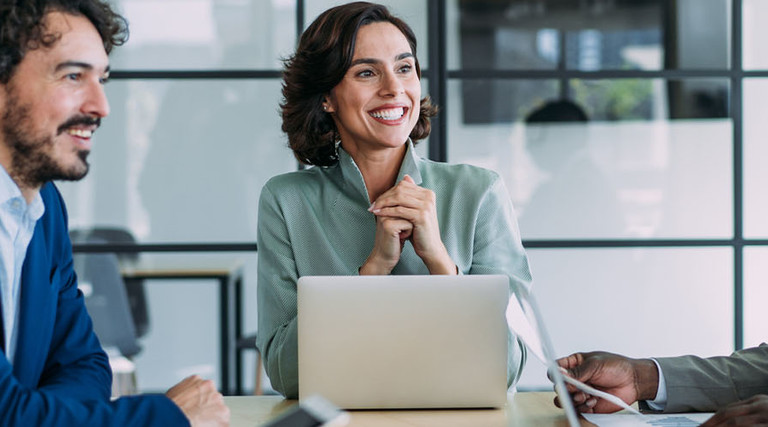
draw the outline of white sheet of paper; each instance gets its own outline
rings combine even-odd
[[[538,333],[532,326],[522,307],[522,306],[516,295],[512,294],[509,301],[506,312],[506,317],[509,328],[520,338],[522,339],[530,351],[546,366],[548,365]]]
[[[644,414],[641,418],[636,415],[624,412],[610,414],[582,414],[588,421],[600,427],[625,427],[648,426],[675,427],[694,427],[698,426],[712,416],[714,413],[693,413],[671,414]]]

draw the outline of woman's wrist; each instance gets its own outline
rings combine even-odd
[[[458,275],[458,270],[457,266],[447,252],[448,251],[444,251],[444,254],[437,259],[433,260],[424,260],[427,267],[431,275]]]
[[[388,275],[395,266],[390,266],[386,263],[380,262],[373,252],[360,268],[358,273],[361,275]]]

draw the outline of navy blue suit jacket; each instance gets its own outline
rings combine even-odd
[[[187,419],[178,407],[164,395],[146,395],[122,398],[110,402],[112,376],[107,357],[93,331],[92,322],[86,310],[82,293],[77,288],[77,281],[73,266],[71,244],[69,239],[65,206],[58,191],[51,182],[42,187],[41,193],[45,206],[45,213],[37,223],[22,269],[17,342],[14,365],[10,364],[4,352],[0,352],[0,426],[24,426],[189,425]]]

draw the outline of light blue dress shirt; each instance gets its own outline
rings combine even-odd
[[[0,165],[0,298],[2,305],[2,310],[6,357],[12,363],[14,359],[18,328],[17,321],[18,317],[17,308],[19,303],[21,271],[25,258],[27,249],[32,237],[37,220],[41,218],[45,210],[43,202],[39,192],[35,197],[32,203],[28,205],[16,183],[12,180],[4,168]]]
[[[296,283],[299,277],[307,275],[356,275],[373,248],[376,230],[375,216],[367,210],[370,204],[362,174],[350,155],[339,147],[339,163],[328,167],[315,167],[274,177],[265,184],[260,197],[258,223],[258,325],[257,345],[263,354],[267,373],[274,389],[291,398],[298,396],[297,306]],[[443,243],[462,274],[504,274],[510,278],[511,287],[530,287],[531,277],[527,257],[524,251],[511,201],[501,178],[493,171],[469,165],[452,165],[418,158],[410,142],[397,178],[398,183],[408,173],[418,185],[435,191],[437,216]],[[407,241],[398,263],[390,274],[403,275],[430,274],[427,268]],[[512,384],[518,379],[526,358],[524,344],[509,333],[508,384]]]

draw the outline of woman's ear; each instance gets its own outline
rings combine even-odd
[[[335,109],[334,109],[329,96],[326,96],[323,101],[322,104],[323,111],[327,113],[331,113],[335,112]]]

